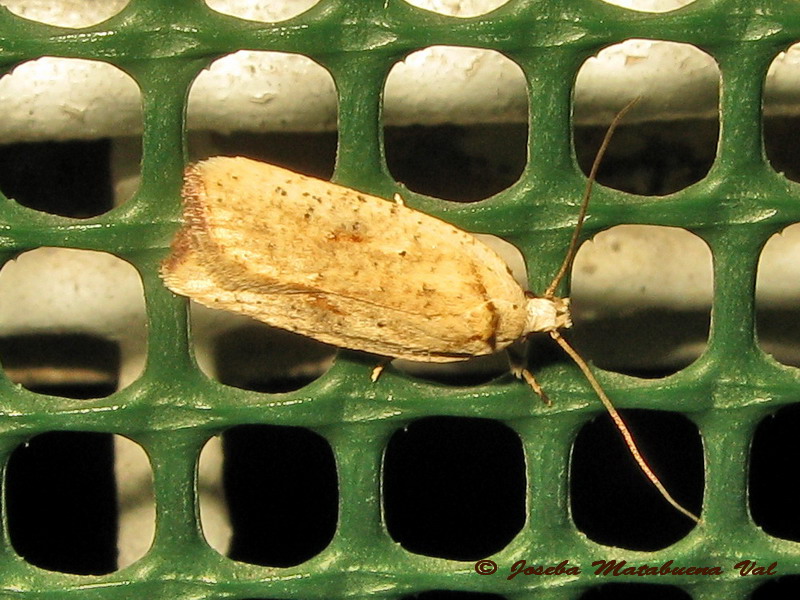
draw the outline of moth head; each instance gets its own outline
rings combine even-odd
[[[547,332],[570,327],[572,323],[569,309],[570,299],[555,297],[539,297],[529,296],[526,307],[526,321],[524,335],[536,332]]]

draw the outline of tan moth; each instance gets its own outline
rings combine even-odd
[[[560,335],[559,330],[570,326],[569,299],[554,295],[573,260],[596,171],[613,131],[632,103],[615,117],[592,167],[576,227],[564,263],[545,293],[538,297],[521,289],[506,264],[494,251],[467,232],[441,220],[392,201],[243,157],[214,157],[187,167],[183,189],[184,221],[160,270],[168,289],[212,308],[230,311],[334,345],[395,358],[444,363],[498,352],[533,333],[547,332],[578,364],[614,421],[637,464],[669,503],[693,520],[699,519],[673,499],[642,457],[628,429],[586,364]],[[541,397],[546,398],[532,374],[522,367],[513,367],[516,375],[526,380]]]

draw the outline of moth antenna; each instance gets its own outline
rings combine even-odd
[[[681,513],[696,522],[700,522],[699,517],[682,506],[674,499],[648,464],[640,452],[628,427],[594,376],[588,365],[557,331],[551,331],[550,335],[564,350],[573,360],[581,370],[600,399],[621,435],[630,453],[642,472],[656,488],[667,502]]]
[[[545,298],[554,298],[555,292],[569,269],[573,261],[578,248],[578,243],[588,207],[597,172],[616,129],[624,117],[641,98],[636,97],[620,110],[611,122],[593,162],[587,181],[577,221],[564,259],[556,275],[544,293]]]

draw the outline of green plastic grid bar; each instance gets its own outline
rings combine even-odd
[[[800,189],[774,172],[764,158],[761,136],[761,102],[765,73],[774,56],[800,38],[800,4],[781,0],[703,0],[665,15],[639,13],[588,0],[512,0],[493,13],[466,20],[424,12],[398,0],[323,0],[312,10],[279,25],[249,22],[211,12],[200,0],[133,0],[125,10],[105,23],[77,31],[29,22],[0,10],[0,61],[5,69],[43,55],[104,60],[128,72],[141,88],[144,115],[142,183],[134,199],[106,214],[83,222],[37,213],[0,198],[0,250],[4,259],[42,245],[112,252],[133,264],[142,276],[148,309],[149,351],[146,371],[135,384],[107,398],[87,402],[37,395],[0,378],[0,446],[3,458],[30,436],[52,430],[102,431],[127,436],[144,446],[153,464],[158,523],[153,547],[139,563],[98,578],[47,572],[27,564],[13,552],[5,525],[0,544],[0,598],[50,599],[179,598],[284,598],[395,597],[431,589],[486,591],[512,597],[573,598],[599,582],[587,566],[601,556],[640,563],[726,564],[744,556],[779,562],[781,574],[800,574],[800,545],[766,535],[749,519],[746,497],[746,458],[755,425],[766,415],[800,397],[800,375],[761,353],[754,332],[754,283],[759,251],[770,236],[800,219]],[[529,389],[507,378],[475,388],[446,388],[409,381],[389,371],[375,387],[368,383],[369,366],[345,352],[326,376],[298,391],[277,396],[230,388],[206,378],[193,362],[187,327],[187,304],[163,288],[156,272],[179,219],[179,191],[185,155],[184,115],[187,92],[195,76],[218,57],[241,49],[300,52],[330,71],[339,94],[339,144],[335,180],[388,198],[397,189],[383,161],[380,96],[388,70],[410,52],[436,43],[498,50],[522,67],[530,90],[530,161],[518,184],[475,205],[459,206],[411,194],[408,203],[472,231],[490,232],[512,241],[527,256],[532,290],[542,289],[558,265],[574,224],[584,180],[572,154],[570,122],[572,85],[580,64],[604,46],[635,37],[697,44],[717,60],[722,76],[721,129],[716,163],[701,182],[666,198],[645,198],[598,188],[585,236],[624,222],[684,227],[706,240],[713,253],[715,282],[713,320],[707,352],[693,365],[666,379],[648,380],[601,372],[600,378],[619,407],[680,411],[697,424],[706,448],[706,484],[703,523],[669,549],[646,553],[606,548],[584,538],[568,517],[568,455],[573,436],[601,408],[575,368],[560,362],[538,373],[556,403],[552,408],[531,401]],[[520,435],[528,462],[528,524],[511,544],[492,558],[503,566],[523,556],[554,565],[566,557],[584,569],[579,577],[506,579],[477,576],[470,563],[413,555],[390,540],[381,521],[380,474],[382,452],[391,433],[413,419],[434,414],[501,419]],[[336,456],[340,486],[340,519],[331,545],[310,561],[285,570],[233,562],[208,547],[201,533],[196,506],[195,465],[204,441],[227,428],[243,423],[305,426],[326,437]],[[745,598],[760,581],[728,571],[721,577],[660,577],[657,583],[679,585],[696,598]]]

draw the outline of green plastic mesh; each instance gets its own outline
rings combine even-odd
[[[759,251],[770,236],[800,218],[800,191],[769,167],[761,147],[761,99],[765,73],[774,56],[800,38],[800,4],[777,0],[703,0],[666,15],[637,13],[590,0],[513,0],[485,17],[456,19],[422,11],[397,0],[323,0],[311,11],[279,24],[248,22],[211,12],[200,0],[133,0],[124,11],[105,23],[76,32],[28,22],[0,10],[0,56],[5,69],[44,55],[104,60],[131,74],[141,89],[144,121],[141,185],[132,201],[102,216],[79,222],[21,210],[12,200],[0,199],[0,244],[4,260],[41,245],[108,251],[132,263],[142,276],[147,304],[149,339],[147,367],[138,382],[110,397],[89,402],[37,395],[0,378],[0,448],[4,457],[31,436],[56,429],[123,434],[141,445],[152,460],[158,525],[152,549],[136,564],[109,575],[90,577],[48,572],[29,565],[14,553],[6,528],[0,546],[0,598],[291,598],[394,597],[434,589],[494,592],[508,597],[573,598],[600,582],[587,565],[599,558],[627,559],[637,564],[731,565],[744,557],[779,563],[781,574],[800,573],[798,545],[766,535],[748,514],[746,458],[754,428],[765,415],[798,399],[799,372],[777,364],[757,346],[754,321],[754,286]],[[568,452],[577,428],[602,410],[585,381],[568,363],[552,364],[538,374],[555,403],[551,408],[531,399],[531,390],[508,377],[473,388],[434,386],[388,372],[376,387],[368,383],[369,364],[343,352],[327,375],[298,391],[277,396],[227,387],[204,376],[192,359],[186,303],[163,288],[156,271],[179,221],[179,191],[185,158],[184,115],[188,89],[199,72],[218,57],[242,49],[300,53],[323,65],[335,79],[339,100],[336,181],[388,197],[397,189],[383,161],[380,97],[388,70],[410,52],[436,43],[499,50],[522,68],[531,94],[529,163],[518,184],[484,202],[457,206],[412,194],[408,202],[471,231],[491,232],[512,241],[527,256],[532,290],[543,290],[560,261],[575,222],[577,201],[586,182],[573,156],[570,118],[574,78],[582,62],[605,46],[630,38],[662,39],[698,45],[718,62],[721,73],[721,128],[716,162],[701,183],[666,198],[637,197],[607,189],[596,190],[586,237],[622,222],[687,228],[707,242],[714,256],[715,291],[708,349],[695,364],[664,380],[643,380],[603,372],[600,377],[617,406],[682,412],[698,426],[704,444],[706,484],[701,524],[671,548],[649,553],[616,550],[591,542],[572,524],[568,507]],[[527,523],[518,536],[492,559],[505,568],[518,558],[554,565],[566,558],[583,569],[581,576],[506,578],[477,575],[472,564],[412,554],[393,542],[381,521],[381,456],[391,434],[416,418],[434,415],[480,417],[503,421],[521,436],[528,473]],[[209,548],[201,532],[196,505],[196,465],[201,448],[212,435],[243,423],[305,426],[325,436],[337,460],[341,509],[334,539],[318,556],[295,567],[279,569],[234,562]],[[745,598],[760,581],[727,570],[726,575],[614,579],[681,586],[695,598]]]

